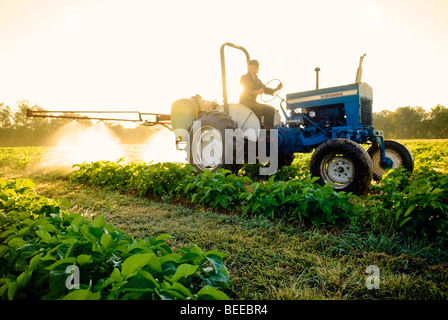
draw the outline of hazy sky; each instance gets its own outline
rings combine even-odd
[[[231,0],[221,1],[80,0],[0,0],[0,100],[13,106],[18,99],[27,99],[49,110],[59,109],[136,110],[150,112],[169,113],[171,104],[177,99],[200,94],[206,99],[222,102],[222,93],[219,52],[222,43],[231,42],[244,46],[261,64],[259,77],[265,82],[278,77],[284,84],[281,94],[313,89],[315,85],[315,67],[320,66],[320,87],[342,85],[354,82],[360,56],[365,53],[362,81],[372,85],[374,94],[374,111],[385,109],[393,110],[401,106],[420,106],[429,109],[438,104],[448,106],[448,0],[327,0],[313,1],[285,0],[265,1]],[[244,54],[228,47],[227,52],[228,80],[230,102],[236,102],[240,91],[239,78],[246,71]]]

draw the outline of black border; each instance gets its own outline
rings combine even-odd
[[[55,316],[59,319],[75,317],[78,319],[96,317],[106,318],[104,317],[139,319],[262,319],[301,319],[326,318],[330,319],[341,318],[345,319],[349,318],[360,319],[370,317],[380,319],[386,317],[395,316],[401,319],[411,316],[415,317],[422,312],[428,315],[436,315],[440,312],[446,311],[448,306],[448,300],[359,300],[355,301],[339,300],[263,300],[197,301],[124,301],[119,300],[103,301],[38,301],[22,300],[20,301],[0,301],[1,312],[6,315],[9,310],[15,315],[36,317],[41,316]],[[194,314],[186,315],[181,315],[181,308],[188,306],[193,307],[213,307],[214,311],[211,317],[205,314],[201,315]],[[255,305],[265,306],[266,313],[256,314],[248,312],[244,314],[225,313],[226,306],[231,306],[237,310],[248,310],[250,304],[255,311]]]

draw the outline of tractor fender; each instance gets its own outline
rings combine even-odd
[[[257,141],[259,133],[259,129],[262,129],[261,124],[258,118],[252,110],[248,107],[244,105],[240,104],[229,104],[229,114],[232,120],[236,122],[238,126],[243,132],[244,137],[252,141]],[[280,123],[280,115],[277,110],[274,119],[274,126]],[[219,112],[224,112],[224,106],[218,108]]]

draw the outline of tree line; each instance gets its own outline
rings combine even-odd
[[[444,139],[448,138],[448,108],[441,105],[438,105],[429,111],[427,111],[421,107],[400,107],[393,111],[385,110],[373,114],[373,124],[376,130],[383,130],[385,137],[391,139]]]
[[[402,107],[398,108],[394,111],[385,110],[373,114],[373,122],[375,129],[383,130],[386,138],[391,139],[448,139],[448,108],[438,104],[437,106],[428,111],[420,107]],[[50,138],[60,129],[65,125],[73,121],[69,119],[31,118],[26,116],[26,109],[39,110],[45,110],[37,105],[31,106],[29,102],[25,100],[18,102],[15,112],[7,105],[0,103],[0,147],[23,146],[46,146],[53,145],[55,140]],[[120,124],[112,122],[106,122],[106,124],[119,139],[121,143],[145,143],[151,134],[161,129],[159,127],[152,127],[138,126],[135,128],[125,128]],[[85,126],[92,126],[95,124],[88,120],[81,120]]]

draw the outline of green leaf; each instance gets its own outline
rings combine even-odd
[[[108,277],[107,278],[103,278],[97,281],[97,282],[94,287],[94,290],[97,291],[101,291],[107,287],[115,281],[112,278]]]
[[[204,255],[191,252],[188,252],[183,255],[178,262],[182,264],[182,263],[186,263],[199,264],[200,261],[203,260],[203,256]]]
[[[41,238],[43,242],[48,243],[51,241],[51,236],[48,231],[42,230],[38,230],[36,231],[36,235],[37,235]]]
[[[32,258],[31,259],[29,263],[29,267],[28,265],[29,270],[34,270],[34,269],[38,264],[42,255],[44,254],[42,253],[37,255]]]
[[[12,282],[8,282],[8,298],[9,300],[13,300],[15,294],[19,287],[19,283],[16,281],[10,281]]]
[[[153,271],[157,273],[163,273],[163,270],[161,266],[161,263],[158,257],[154,254],[150,254],[151,256],[151,258],[148,263],[148,267]]]
[[[225,209],[227,208],[229,203],[228,202],[227,198],[220,198],[219,200],[219,204]]]
[[[77,260],[76,258],[72,257],[68,258],[66,258],[58,260],[54,263],[51,265],[45,268],[46,270],[50,270],[50,271],[54,269],[60,265],[64,264],[71,265],[75,265]]]
[[[230,298],[223,292],[213,287],[207,285],[202,288],[197,294],[199,300],[230,300]]]
[[[168,234],[160,234],[156,239],[156,241],[168,239],[172,239],[174,237]]]
[[[198,267],[197,265],[186,264],[182,264],[180,265],[179,265],[175,273],[171,279],[172,282],[176,282],[181,279],[183,278],[191,275],[194,274]]]
[[[101,237],[100,244],[105,248],[103,249],[108,250],[112,244],[113,242],[113,240],[111,236],[107,233],[103,233],[103,235]]]
[[[159,257],[159,260],[161,264],[162,264],[168,261],[172,261],[176,263],[179,263],[182,256],[180,254],[176,253],[172,253]]]
[[[83,266],[82,265],[91,263],[92,260],[91,255],[83,254],[82,254],[77,257],[77,264],[78,262],[79,266]]]
[[[190,252],[195,253],[199,255],[202,255],[203,253],[202,249],[198,246],[195,244],[194,243],[190,250]]]
[[[398,222],[400,216],[402,212],[402,209],[398,209],[400,210],[397,210],[396,215],[395,217]]]
[[[19,248],[27,244],[27,242],[21,238],[20,238],[16,237],[18,238],[13,238],[8,242],[8,246],[15,249]]]
[[[417,206],[414,205],[410,206],[407,210],[404,215],[404,217],[408,216],[416,207]]]
[[[103,228],[106,223],[106,222],[103,216],[101,215],[99,215],[95,217],[93,221],[93,226],[97,228]]]
[[[62,298],[62,300],[97,300],[101,299],[101,296],[100,292],[93,293],[88,289],[80,289],[71,292]]]
[[[97,241],[101,239],[102,235],[106,232],[103,231],[103,229],[95,227],[90,227],[88,228],[88,232],[92,237],[88,239],[92,241]]]
[[[180,292],[181,293],[185,296],[191,297],[192,295],[190,290],[181,284],[177,282],[173,284],[172,289],[173,289]]]
[[[160,289],[161,286],[160,285],[154,278],[151,273],[148,272],[143,270],[140,270],[139,273],[141,275],[146,279],[150,281],[152,284],[154,288]]]
[[[215,287],[223,287],[228,288],[229,286],[228,270],[224,265],[219,273],[214,274],[214,273],[202,278],[202,279],[206,285],[209,285]]]
[[[32,271],[27,271],[29,270],[22,272],[17,278],[17,280],[16,280],[19,285],[23,287],[28,283],[32,275]]]
[[[68,254],[67,254],[70,248],[70,244],[66,243],[62,243],[56,247],[56,251],[60,259],[62,259],[68,256]]]
[[[78,226],[84,219],[84,217],[78,214],[71,214],[70,217],[74,217],[71,223],[71,225]]]
[[[114,269],[111,274],[110,277],[113,281],[118,282],[122,281],[122,276],[119,269],[115,268]]]
[[[71,275],[67,272],[67,268],[73,264],[67,263],[55,266],[50,272],[49,292],[42,299],[59,299],[64,296],[67,289],[66,284],[67,279]]]
[[[176,290],[170,289],[163,289],[162,291],[161,289],[160,295],[163,301],[164,300],[173,300],[173,298],[176,298],[182,300],[186,300],[185,296]]]
[[[40,230],[43,230],[49,232],[54,232],[55,230],[55,226],[53,224],[49,223],[42,223],[44,224],[39,224],[39,226],[38,226]]]
[[[139,254],[133,255],[129,257],[123,262],[122,269],[121,273],[124,279],[125,279],[133,275],[138,271],[145,266],[155,257],[155,253],[149,253],[145,254]]]
[[[399,227],[401,227],[413,217],[408,217],[402,221],[399,225]]]
[[[212,250],[207,251],[205,254],[207,256],[211,254],[217,255],[218,256],[222,258],[226,255],[225,254],[217,250],[212,249]]]
[[[213,267],[214,271],[217,272],[222,269],[223,263],[222,258],[219,256],[214,254],[210,254],[206,256],[207,260],[210,262]]]
[[[29,231],[30,227],[24,227],[26,228],[22,228],[18,233],[18,235],[22,236]],[[1,224],[1,212],[0,214],[0,226]]]

